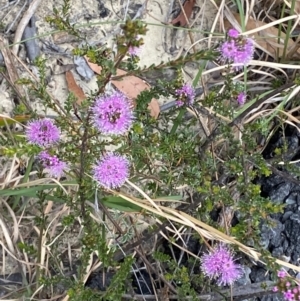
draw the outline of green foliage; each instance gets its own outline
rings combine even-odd
[[[189,299],[194,301],[198,300],[197,294],[191,285],[191,278],[189,274],[189,270],[184,266],[178,266],[178,263],[172,259],[167,255],[163,253],[157,252],[155,252],[153,256],[156,260],[160,262],[160,264],[164,264],[166,265],[166,269],[170,271],[170,272],[164,275],[165,279],[170,283],[175,283],[178,289],[178,295],[179,299],[177,300],[183,300],[187,298],[185,297],[189,297]]]
[[[51,243],[46,246],[51,247],[50,266],[57,274],[48,279],[42,267],[37,267],[37,278],[46,288],[63,283],[68,291],[70,301],[93,300],[121,300],[128,287],[128,282],[134,260],[129,254],[122,262],[114,260],[114,256],[121,244],[131,242],[136,233],[135,225],[127,223],[126,217],[120,223],[127,229],[116,238],[110,231],[114,222],[125,213],[130,221],[133,213],[153,218],[152,214],[118,195],[118,190],[112,191],[98,187],[90,175],[94,163],[112,148],[124,155],[131,161],[131,181],[153,198],[163,197],[164,201],[170,196],[178,195],[179,188],[186,187],[202,196],[202,203],[189,214],[244,243],[249,243],[260,251],[270,268],[277,268],[267,252],[261,249],[259,231],[262,218],[266,220],[270,214],[281,212],[284,208],[261,196],[261,190],[256,181],[261,177],[273,174],[269,164],[262,156],[258,141],[262,137],[267,140],[270,133],[270,125],[275,117],[282,118],[278,109],[269,119],[259,118],[246,124],[235,120],[241,111],[236,102],[236,97],[248,84],[234,81],[233,74],[225,75],[225,87],[220,94],[217,87],[213,88],[197,103],[188,109],[194,114],[188,115],[186,107],[173,107],[160,113],[158,118],[151,117],[149,103],[154,98],[175,97],[177,89],[184,84],[181,68],[189,61],[202,61],[193,83],[196,87],[202,76],[202,72],[207,61],[215,59],[219,53],[214,49],[195,51],[172,61],[164,62],[145,68],[138,67],[139,58],[127,56],[129,47],[140,47],[144,44],[143,35],[147,34],[147,25],[139,20],[126,20],[120,27],[121,31],[114,38],[116,52],[106,46],[92,46],[87,43],[84,35],[70,20],[71,0],[65,0],[61,7],[55,8],[52,16],[47,17],[47,21],[59,31],[66,31],[82,42],[80,47],[73,49],[73,55],[85,56],[102,69],[97,76],[98,89],[87,95],[86,100],[79,104],[72,93],[61,103],[51,97],[47,91],[47,73],[46,58],[37,58],[34,63],[39,73],[39,82],[26,78],[19,79],[17,84],[26,85],[29,90],[29,97],[41,101],[46,117],[50,108],[55,112],[55,122],[66,136],[49,152],[70,164],[66,178],[56,181],[45,179],[41,166],[32,162],[42,149],[27,142],[23,135],[10,130],[0,135],[1,155],[11,158],[26,156],[31,156],[27,174],[22,179],[22,185],[5,187],[0,192],[0,197],[5,198],[12,209],[19,213],[34,207],[33,221],[38,230],[37,246],[26,242],[18,242],[16,247],[40,262],[43,246],[43,234],[48,238],[52,223],[58,226],[59,231],[69,237],[76,226],[80,228],[80,238],[78,243],[80,251],[75,279],[69,279],[61,274],[62,256],[60,234],[55,238],[51,237]],[[93,127],[91,108],[97,96],[105,91],[111,80],[123,79],[115,74],[120,67],[132,75],[140,76],[150,71],[160,71],[171,67],[177,75],[173,80],[167,81],[162,77],[148,90],[142,91],[135,100],[135,123],[126,136],[103,137]],[[177,263],[166,254],[154,252],[153,258],[165,266],[165,279],[176,286],[180,301],[188,297],[192,300],[198,300],[191,284],[196,283],[200,287],[204,276],[190,275],[188,268]],[[104,292],[96,292],[84,286],[86,271],[92,258],[101,262],[101,273],[111,269],[115,271],[113,279]],[[213,221],[210,214],[213,210],[228,208],[239,215],[239,223],[233,227]],[[275,166],[281,162],[289,163],[287,142],[275,148],[272,162]],[[56,206],[67,205],[70,212],[50,218],[45,212],[45,204],[52,203]],[[22,104],[16,107],[14,113],[30,115],[33,119],[41,117]],[[211,122],[206,132],[199,114],[205,107]],[[300,175],[297,166],[286,164],[286,169],[296,175]],[[274,89],[282,84],[282,79],[278,78],[273,82]],[[99,211],[96,205],[102,205],[108,212]],[[132,192],[126,185],[122,193],[128,194]],[[140,193],[134,192],[133,197],[145,198]],[[33,170],[37,172],[31,179],[28,174]],[[203,147],[211,137],[210,147]],[[156,219],[165,220],[157,214]],[[108,246],[108,239],[114,242]],[[1,125],[9,125],[3,120]],[[156,223],[151,230],[158,228]]]
[[[126,292],[128,277],[134,260],[130,257],[126,257],[124,261],[119,267],[118,271],[111,280],[109,286],[107,287],[105,292],[100,292],[94,291],[88,288],[85,288],[80,282],[76,283],[69,289],[68,294],[71,301],[92,300],[115,301],[122,300],[122,295]]]

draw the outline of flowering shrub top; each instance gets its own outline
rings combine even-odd
[[[237,279],[241,277],[243,273],[243,269],[240,265],[236,263],[233,257],[233,253],[224,245],[220,244],[208,253],[202,256],[201,261],[201,267],[204,274],[211,278],[217,278],[218,285],[230,285],[234,283]]]
[[[110,95],[101,95],[97,97],[94,104],[92,108],[93,118],[95,127],[102,133],[106,135],[120,135],[126,133],[132,125],[134,117],[131,104],[129,100],[125,96],[125,95],[119,92],[114,92]]]

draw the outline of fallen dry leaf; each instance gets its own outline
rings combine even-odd
[[[255,41],[259,47],[273,57],[273,58],[282,57],[284,53],[284,46],[286,34],[282,32],[279,32],[278,28],[273,27],[269,27],[254,34]],[[293,58],[300,58],[300,51],[299,47],[292,39],[288,39],[287,47],[286,51],[286,55],[293,52],[294,53]],[[246,31],[247,31],[267,25],[267,23],[261,21],[255,20],[250,17],[246,26]],[[233,23],[232,25],[229,20],[225,20],[224,23],[225,29],[228,30],[233,27],[235,27]],[[232,13],[232,14],[238,23],[241,24],[240,17],[238,13]],[[280,35],[280,39],[278,38]]]
[[[184,13],[182,10],[180,13],[176,18],[171,21],[172,26],[173,25],[177,25],[182,27],[186,25],[188,23],[188,19],[191,17],[192,11],[196,1],[194,0],[186,0],[183,5],[183,7]]]
[[[300,0],[296,0],[295,5],[294,11],[298,14],[300,13]]]
[[[157,119],[160,113],[160,107],[158,103],[157,99],[155,99],[153,98],[150,102],[148,106],[148,108],[150,112],[151,117],[155,118],[156,119]]]
[[[62,44],[74,42],[78,41],[78,37],[76,37],[67,33],[68,32],[58,32],[53,34],[52,33],[52,37],[55,44]]]
[[[79,106],[82,102],[82,101],[86,99],[86,97],[81,87],[78,86],[71,71],[67,71],[65,74],[67,83],[67,85],[69,92],[72,92],[77,99],[77,102],[76,102]]]
[[[135,101],[137,97],[142,91],[150,89],[150,85],[143,80],[138,77],[131,75],[127,75],[129,76],[125,76],[120,80],[111,80],[112,84],[119,90],[125,94],[129,99],[133,100],[133,105],[136,105]],[[160,108],[157,99],[153,98],[149,104],[148,108],[150,112],[151,117],[157,118],[160,112]],[[89,62],[88,57],[85,57],[90,68],[97,74],[101,73],[102,68],[96,64]],[[117,72],[116,76],[126,75],[126,71],[117,68]]]

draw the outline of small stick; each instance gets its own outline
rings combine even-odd
[[[14,39],[12,51],[15,55],[17,55],[19,50],[19,45],[22,38],[23,33],[27,25],[32,17],[36,11],[42,0],[33,0],[33,1],[29,6],[28,10],[25,13],[20,21],[15,34]]]

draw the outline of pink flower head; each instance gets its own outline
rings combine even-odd
[[[299,291],[297,287],[296,287],[294,288],[293,289],[293,293],[296,294],[299,292]]]
[[[105,188],[117,188],[123,185],[125,181],[129,176],[129,161],[123,156],[117,155],[112,153],[108,153],[104,157],[97,161],[93,168],[93,177],[99,184]]]
[[[294,296],[294,294],[290,291],[292,290],[287,290],[289,291],[283,292],[284,299],[289,300],[293,300]]]
[[[41,162],[43,167],[44,167],[47,174],[51,177],[60,178],[64,173],[64,172],[67,168],[67,164],[59,159],[58,157],[54,155],[55,156],[50,155],[47,151],[42,151],[38,156],[38,158]]]
[[[175,92],[177,97],[177,101],[176,102],[177,106],[183,106],[184,104],[188,105],[192,105],[194,102],[195,95],[195,91],[193,87],[189,84],[185,83],[181,88],[176,90]]]
[[[274,292],[278,292],[278,287],[276,286],[274,286],[272,290]]]
[[[132,56],[139,56],[141,54],[142,48],[143,47],[130,46],[128,49],[128,54]]]
[[[245,92],[240,92],[237,97],[237,101],[239,105],[243,105],[244,104],[246,100],[246,96],[247,96]]]
[[[128,54],[131,56],[140,56],[141,52],[143,48],[143,43],[144,45],[142,37],[139,35],[134,39],[139,43],[135,44],[140,46],[129,46],[128,50]]]
[[[291,285],[291,284],[288,280],[285,284],[286,287],[290,287]]]
[[[234,261],[232,252],[229,251],[225,246],[221,244],[215,248],[209,253],[203,255],[201,259],[201,267],[204,274],[211,278],[218,278],[217,285],[231,285],[235,281],[242,276],[242,267]]]
[[[239,64],[247,65],[253,57],[254,49],[254,43],[252,39],[248,38],[247,38],[243,40],[242,41],[239,46],[238,44],[237,50],[235,54],[235,56],[233,60],[234,63]]]
[[[220,274],[218,281],[218,285],[231,285],[239,278],[243,275],[243,273],[240,265],[236,264],[232,258],[225,262],[224,261],[224,266]]]
[[[42,147],[46,147],[51,145],[59,141],[60,137],[60,132],[59,128],[55,125],[54,124],[52,120],[48,119],[42,119],[40,120],[34,120],[30,122],[29,122],[28,126],[26,130],[26,137],[29,142],[33,144],[36,144]]]
[[[283,278],[287,276],[285,275],[287,275],[285,271],[281,270],[277,272],[277,275],[279,278]]]
[[[223,42],[219,49],[220,53],[221,60],[226,61],[230,62],[228,63],[233,63],[243,65],[247,65],[253,57],[254,51],[254,43],[253,39],[240,36],[235,37],[235,31],[228,36],[230,37],[227,41]],[[235,68],[240,68],[240,65]]]
[[[114,92],[113,94],[100,96],[96,98],[95,103],[91,110],[94,116],[93,117],[95,127],[101,132],[106,135],[114,134],[119,135],[126,133],[130,128],[132,124],[134,119],[134,115],[132,110],[132,106],[130,102],[125,95],[119,92]]]
[[[236,29],[232,28],[233,29],[229,29],[228,34],[229,37],[234,38],[238,38],[239,34],[239,33]]]
[[[225,60],[233,61],[237,51],[237,46],[235,44],[234,40],[229,40],[231,41],[225,41],[221,46],[220,50],[222,59]]]

